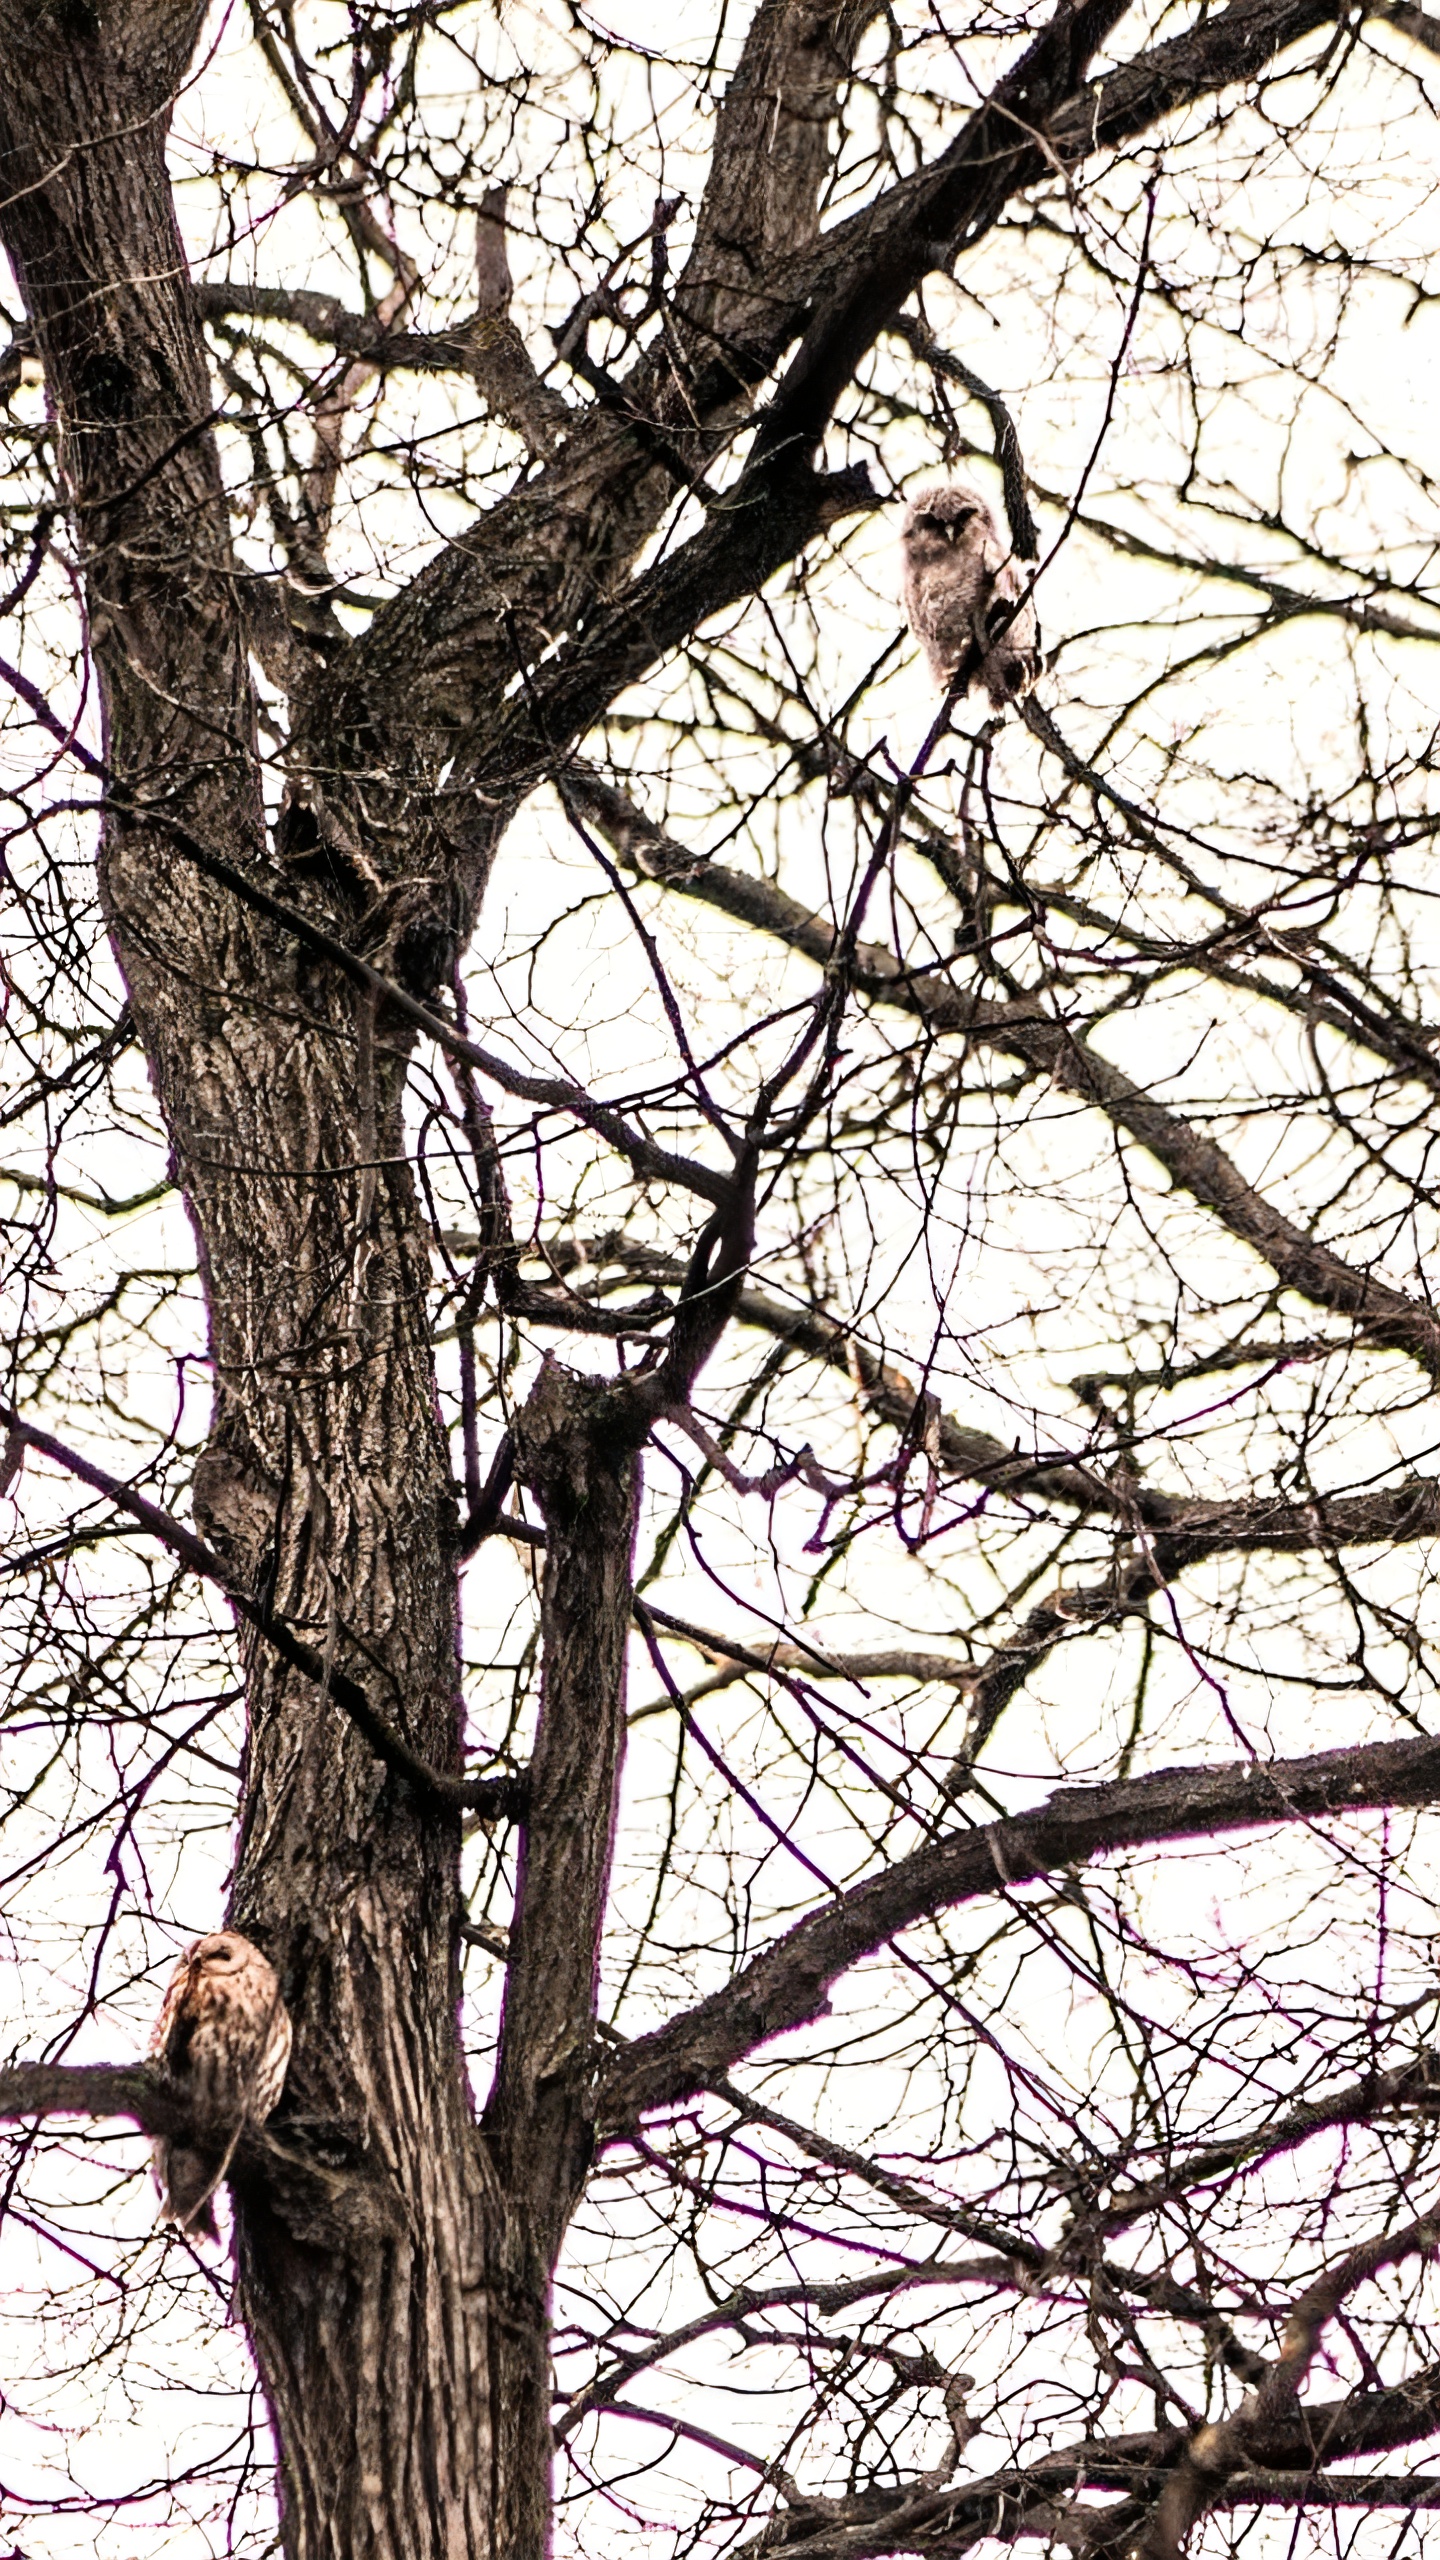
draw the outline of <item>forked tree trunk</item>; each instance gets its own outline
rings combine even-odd
[[[472,924],[490,855],[521,782],[473,794],[452,748],[500,718],[518,634],[547,635],[617,588],[670,501],[674,481],[603,402],[581,416],[555,469],[426,570],[339,664],[300,683],[280,877],[266,835],[249,658],[263,599],[236,569],[213,429],[213,397],[165,168],[167,122],[202,28],[198,0],[0,0],[0,235],[13,256],[56,418],[105,724],[101,897],[192,1221],[209,1315],[215,1415],[193,1488],[196,1522],[235,1582],[369,1697],[412,1754],[443,1777],[460,1771],[456,1509],[428,1332],[429,1237],[403,1153],[402,1100],[409,1022],[219,884],[205,860],[226,862],[413,987]],[[378,1759],[331,1694],[243,1630],[249,1732],[232,1916],[277,1965],[296,2031],[268,2166],[236,2178],[239,2299],[278,2436],[285,2546],[299,2560],[541,2560],[549,2536],[549,2288],[593,2142],[596,1982],[621,1759],[638,1455],[648,1425],[706,1357],[748,1252],[746,1216],[732,1216],[661,1374],[601,1384],[547,1365],[516,1431],[515,1466],[546,1517],[542,1690],[496,2076],[478,2125],[458,2028],[459,1821]],[[715,420],[735,415],[775,356],[772,278],[814,241],[838,81],[876,0],[762,0],[724,106],[726,125],[648,394],[676,436],[693,433],[693,390],[670,371],[689,343]]]

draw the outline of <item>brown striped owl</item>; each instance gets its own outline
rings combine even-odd
[[[1032,602],[1016,603],[1026,593],[1027,573],[1010,555],[991,509],[977,492],[960,482],[923,488],[908,504],[903,524],[904,598],[909,626],[924,647],[936,682],[946,688],[968,669],[965,689],[981,683],[997,710],[1031,688],[1040,668],[1040,638]]]
[[[190,2104],[193,2118],[184,2136],[160,2138],[153,2146],[156,2179],[162,2195],[161,2220],[217,2238],[212,2199],[245,2126],[261,2124],[275,2108],[284,2086],[293,2033],[274,1969],[255,1946],[233,1929],[206,1936],[192,1944],[175,1968],[151,2042],[151,2054]]]

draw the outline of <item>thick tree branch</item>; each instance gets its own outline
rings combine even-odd
[[[629,2047],[608,2069],[601,2110],[603,2131],[620,2134],[646,2110],[672,2105],[706,2087],[757,2046],[825,2014],[829,1987],[843,1972],[922,1919],[988,1892],[1011,1889],[1057,1870],[1131,1849],[1362,1810],[1425,1804],[1440,1788],[1440,1740],[1425,1736],[1284,1760],[1162,1771],[1135,1781],[1059,1791],[1031,1814],[956,1833],[925,1847],[815,1912],[743,1967],[726,1987]]]
[[[1381,0],[1381,4],[1366,13],[1378,21],[1391,25],[1433,55],[1440,56],[1440,19],[1406,0]]]
[[[498,794],[503,807],[516,807],[559,763],[616,698],[712,616],[759,591],[773,575],[839,522],[883,503],[863,462],[831,474],[789,461],[753,471],[713,502],[705,528],[651,567],[617,598],[588,616],[580,634],[534,671],[501,724],[487,739],[475,787]]]
[[[1031,2463],[946,2487],[874,2492],[835,2502],[818,2502],[808,2518],[784,2514],[741,2550],[751,2560],[782,2551],[788,2560],[878,2560],[917,2550],[957,2560],[982,2540],[1010,2541],[1037,2536],[1096,2558],[1123,2552],[1148,2499],[1158,2493],[1185,2440],[1177,2430],[1093,2440],[1038,2457]],[[1366,2503],[1364,2478],[1337,2484],[1333,2498],[1319,2466],[1424,2440],[1440,2422],[1440,2366],[1431,2366],[1394,2389],[1363,2392],[1272,2417],[1254,2434],[1256,2476],[1234,2481],[1234,2504],[1269,2503],[1271,2476],[1281,2476],[1280,2504],[1299,2504],[1314,2485],[1317,2505]],[[1121,2501],[1105,2506],[1078,2504],[1076,2493],[1085,2488],[1122,2492]],[[1376,2506],[1393,2503],[1378,2480]]]
[[[1197,2525],[1231,2477],[1252,2464],[1275,2465],[1274,2442],[1289,2429],[1306,2432],[1319,2459],[1333,2458],[1313,2411],[1301,2412],[1299,2398],[1327,2328],[1351,2295],[1379,2274],[1418,2254],[1432,2254],[1440,2233],[1440,2220],[1433,2205],[1428,2215],[1370,2237],[1320,2273],[1293,2306],[1275,2362],[1233,2415],[1199,2428],[1169,2471],[1139,2531],[1124,2536],[1125,2560],[1180,2560]]]
[[[649,1421],[628,1380],[588,1380],[548,1360],[516,1423],[516,1469],[541,1503],[547,1531],[542,1598],[542,1685],[526,1822],[522,1835],[496,2070],[483,2122],[500,2175],[522,2209],[548,2278],[593,2149],[593,2096],[599,1967],[625,1738],[625,1686],[640,1448]]]
[[[927,274],[984,235],[1014,191],[1045,173],[1046,158],[1036,139],[1074,95],[1094,55],[1125,14],[1128,0],[1060,0],[1052,18],[938,162],[875,209],[863,260],[834,243],[830,276],[757,436],[756,461],[783,451],[813,451],[854,371],[908,296]]]
[[[315,711],[332,732],[383,716],[381,690],[401,667],[438,686],[447,708],[436,743],[479,721],[468,779],[506,814],[542,770],[512,718],[497,737],[487,717],[534,620],[551,633],[601,593],[611,597],[580,642],[537,671],[529,707],[551,753],[564,752],[624,685],[736,595],[752,591],[844,510],[832,499],[818,504],[794,465],[815,443],[856,364],[923,277],[984,234],[1012,193],[1054,168],[1053,145],[1034,138],[1044,124],[1063,131],[1075,157],[1245,76],[1334,14],[1334,0],[1242,0],[1191,38],[1179,38],[1088,90],[1076,87],[1089,56],[1123,14],[1124,0],[1068,2],[939,161],[823,237],[808,259],[799,256],[793,213],[781,227],[787,268],[746,286],[728,320],[724,354],[688,383],[673,422],[660,394],[666,369],[647,357],[624,387],[629,408],[676,436],[686,422],[721,416],[740,384],[760,380],[808,316],[803,343],[763,424],[746,480],[722,502],[716,527],[642,579],[632,594],[617,598],[620,556],[573,605],[559,579],[556,537],[580,503],[593,516],[603,490],[618,489],[648,463],[648,448],[601,414],[533,487],[519,493],[385,609],[317,696]],[[612,519],[636,543],[655,524],[669,484],[651,468],[657,504],[635,498]],[[794,6],[758,15],[752,66],[731,84],[736,116],[748,113],[746,78],[759,79],[762,19],[800,27],[809,13]],[[506,632],[497,636],[493,611],[503,523],[504,582],[512,596]],[[727,145],[723,114],[716,163]]]
[[[552,452],[573,423],[572,414],[558,391],[541,378],[510,312],[513,289],[505,237],[508,189],[499,185],[486,190],[476,221],[477,312],[464,331],[465,364],[492,413],[505,421],[522,437],[532,457]]]
[[[1050,139],[1060,159],[1072,168],[1097,150],[1110,150],[1147,132],[1175,110],[1254,79],[1289,48],[1317,30],[1334,25],[1341,13],[1335,0],[1232,0],[1232,6],[1101,78],[1058,112],[1050,127]]]
[[[60,2116],[127,2119],[152,2136],[174,2135],[188,2130],[194,2109],[163,2075],[144,2062],[118,2065],[84,2065],[21,2063],[0,2069],[0,2121],[21,2122]]]

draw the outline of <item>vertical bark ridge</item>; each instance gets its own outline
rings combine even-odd
[[[536,2226],[557,2247],[588,2158],[600,1951],[624,1744],[625,1684],[641,1442],[649,1419],[629,1382],[586,1379],[548,1359],[517,1426],[517,1473],[539,1498],[548,1534],[541,1604],[543,1673],[496,2075],[485,2122],[499,2173],[513,2190],[526,2193]]]

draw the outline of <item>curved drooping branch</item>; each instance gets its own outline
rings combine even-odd
[[[728,1985],[628,2047],[608,2067],[598,2119],[606,2135],[622,2134],[645,2111],[674,2105],[704,2089],[759,2045],[825,2015],[830,1987],[845,1971],[924,1918],[996,1889],[1005,1892],[1056,1871],[1131,1849],[1373,1809],[1424,1805],[1440,1790],[1440,1738],[1425,1736],[1288,1759],[1166,1770],[1133,1781],[1059,1790],[1029,1814],[951,1833],[833,1899],[743,1966]]]
[[[956,984],[944,969],[910,968],[882,945],[864,942],[852,956],[853,981],[859,993],[915,1016],[935,1035],[962,1035],[973,1044],[1010,1053],[1104,1115],[1115,1129],[1132,1138],[1183,1189],[1269,1265],[1280,1285],[1351,1321],[1358,1335],[1380,1347],[1402,1349],[1431,1377],[1440,1377],[1440,1324],[1429,1307],[1354,1264],[1274,1207],[1242,1174],[1220,1146],[1100,1054],[1081,1027],[1068,1023],[1037,998],[991,999]],[[835,927],[771,882],[690,856],[643,821],[615,788],[588,774],[579,787],[625,860],[674,891],[759,929],[826,969],[838,948]]]
[[[1372,2236],[1319,2273],[1293,2305],[1273,2364],[1232,2415],[1197,2429],[1165,2476],[1139,2528],[1109,2539],[1111,2547],[1123,2547],[1128,2560],[1181,2560],[1194,2530],[1237,2473],[1250,2466],[1272,2467],[1276,2441],[1299,2435],[1308,2440],[1311,2460],[1335,2459],[1324,2426],[1325,2412],[1302,2407],[1300,2397],[1328,2328],[1352,2295],[1376,2276],[1419,2254],[1433,2254],[1440,2229],[1440,2212],[1434,2204],[1428,2214]]]

